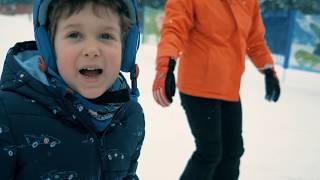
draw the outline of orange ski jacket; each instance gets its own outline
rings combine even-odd
[[[157,62],[164,58],[171,57],[179,59],[179,63],[177,87],[182,92],[188,95],[232,101],[238,101],[240,96],[239,94],[241,77],[244,71],[245,61],[245,57],[247,54],[257,68],[262,69],[267,65],[273,67],[273,61],[271,55],[264,38],[264,27],[260,13],[258,0],[168,0],[165,9],[165,14],[157,54]]]

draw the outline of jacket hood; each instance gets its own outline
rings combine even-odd
[[[0,90],[12,91],[34,100],[45,104],[45,106],[54,106],[54,96],[50,95],[48,90],[49,84],[48,80],[45,74],[38,68],[39,58],[40,57],[35,41],[27,41],[29,42],[18,43],[8,51],[4,64],[0,82]]]

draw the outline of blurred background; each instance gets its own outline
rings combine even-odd
[[[275,103],[269,103],[264,100],[264,83],[263,76],[257,71],[249,60],[246,63],[246,70],[242,79],[241,93],[243,108],[243,135],[245,143],[245,153],[241,162],[240,180],[320,180],[320,145],[319,141],[320,133],[320,119],[319,115],[320,99],[320,0],[259,0],[261,11],[266,30],[265,36],[276,63],[276,68],[281,82],[282,92],[279,102]],[[140,75],[138,81],[141,95],[139,100],[144,109],[146,121],[146,137],[142,151],[138,170],[141,180],[177,180],[194,148],[193,140],[183,111],[180,105],[179,95],[174,96],[174,103],[168,108],[161,108],[153,100],[151,91],[154,74],[156,49],[163,17],[163,11],[166,0],[139,0],[139,14],[141,21],[142,37],[137,59],[140,69]],[[0,0],[0,74],[7,50],[19,41],[33,40],[32,13],[32,6],[33,0]]]
[[[266,37],[269,47],[276,57],[277,64],[278,64],[285,68],[292,68],[320,72],[320,66],[320,1],[316,0],[260,0],[261,11],[266,28]],[[159,32],[162,24],[163,12],[166,0],[139,0],[139,14],[141,21],[142,37],[142,42],[155,45],[159,40]],[[31,18],[33,0],[0,0],[0,13],[6,15],[11,15],[28,14]]]

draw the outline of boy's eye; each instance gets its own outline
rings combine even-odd
[[[69,36],[66,37],[74,39],[78,39],[82,36],[79,35],[81,34],[77,32],[73,32],[67,35]]]
[[[107,33],[103,33],[101,34],[100,34],[99,38],[103,40],[109,40],[113,39],[113,36],[111,34]]]

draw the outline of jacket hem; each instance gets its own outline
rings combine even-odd
[[[240,95],[238,94],[220,94],[216,92],[208,91],[210,90],[198,89],[190,88],[183,86],[179,86],[178,89],[181,92],[188,95],[200,97],[212,99],[216,99],[223,100],[227,101],[236,102],[240,101]]]

